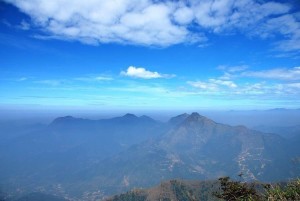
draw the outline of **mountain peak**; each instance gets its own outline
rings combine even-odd
[[[195,112],[193,112],[193,114],[192,112],[190,116],[198,118],[198,117],[202,117],[201,116],[199,113]]]
[[[194,113],[190,113],[192,114],[188,116],[187,119],[192,120],[200,120],[207,119],[207,118],[203,116],[196,112],[192,112]]]
[[[52,126],[57,125],[62,125],[67,123],[67,124],[74,121],[75,120],[76,120],[78,119],[72,116],[65,116],[63,117],[59,117],[53,120],[50,125]]]
[[[204,116],[203,116],[196,112],[191,113],[187,118],[186,118],[184,122],[187,123],[200,123],[201,121],[202,125],[204,123],[213,123],[215,122],[211,120]]]
[[[126,114],[122,117],[127,118],[138,118],[136,115],[129,113]]]
[[[59,117],[53,120],[53,123],[56,123],[69,121],[76,119],[72,116],[65,116],[63,117]]]

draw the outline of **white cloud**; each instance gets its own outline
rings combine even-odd
[[[286,68],[275,68],[266,70],[254,71],[247,71],[248,67],[247,65],[239,66],[226,66],[222,65],[216,68],[225,72],[222,77],[213,78],[203,81],[189,81],[186,83],[194,87],[195,92],[203,95],[224,96],[255,98],[274,99],[299,96],[300,94],[300,67]]]
[[[99,76],[95,77],[95,80],[100,81],[108,81],[113,80],[113,78],[104,76]]]
[[[284,68],[277,68],[268,70],[256,71],[248,71],[241,73],[241,76],[251,77],[260,78],[272,79],[285,80],[300,80],[300,67],[295,67],[290,69]]]
[[[219,85],[228,86],[226,87],[232,88],[236,88],[237,86],[233,81],[227,80],[213,79],[209,79],[209,82],[212,83]]]
[[[288,87],[294,88],[299,90],[300,88],[300,83],[299,82],[297,83],[289,83],[285,85]]]
[[[295,97],[295,95],[300,95],[300,82],[290,83],[270,83],[263,81],[264,82],[244,83],[244,82],[234,86],[227,86],[228,82],[225,86],[228,87],[222,87],[222,84],[210,80],[206,82],[198,81],[194,82],[190,81],[187,83],[195,88],[195,94],[205,95],[209,95],[218,96],[226,98],[230,97],[241,98],[253,98],[274,99],[291,97]]]
[[[265,3],[252,0],[234,1],[236,0],[220,0],[216,1],[208,0],[198,1],[194,0],[192,6],[196,15],[196,19],[199,25],[203,27],[211,29],[214,32],[221,32],[225,30],[235,29],[234,28],[250,30],[263,20],[273,15],[278,15],[286,13],[290,10],[290,6],[281,3],[269,2]]]
[[[187,83],[192,86],[196,88],[197,88],[210,91],[219,91],[225,87],[228,88],[237,88],[237,86],[234,82],[229,80],[214,79],[210,79],[206,82],[200,81],[188,81]]]
[[[88,76],[84,77],[78,77],[73,79],[76,80],[88,82],[103,81],[109,81],[113,80],[113,78],[108,76]]]
[[[205,82],[199,81],[188,81],[187,83],[192,86],[196,88],[202,89],[205,90],[214,91],[218,90],[218,85],[214,83]]]
[[[181,24],[186,24],[191,23],[194,18],[194,14],[192,9],[188,7],[184,6],[182,7],[181,7],[175,11],[174,16],[175,21]]]
[[[144,68],[140,67],[129,66],[127,70],[125,71],[121,71],[121,73],[120,74],[125,76],[137,78],[149,79],[160,78],[170,78],[175,76],[176,75],[165,74],[161,74],[157,72],[155,72],[149,71]]]
[[[25,1],[15,0],[5,0],[15,5],[23,12],[29,15],[32,20],[31,24],[23,23],[23,28],[28,29],[32,27],[39,28],[44,31],[44,35],[37,35],[34,37],[50,39],[78,40],[84,43],[96,45],[100,43],[118,43],[161,46],[167,46],[181,43],[200,42],[206,42],[207,39],[205,35],[212,32],[219,34],[228,32],[233,33],[238,31],[250,35],[256,35],[260,37],[269,37],[275,34],[280,34],[284,40],[278,42],[277,47],[284,51],[299,50],[299,20],[296,13],[291,13],[292,9],[292,5],[271,1],[267,2],[263,1],[249,0],[238,1],[234,0],[198,0],[176,1],[168,0],[164,1],[148,0],[121,0],[107,1],[87,0],[89,1],[75,0],[70,1],[64,0],[29,0]]]
[[[172,21],[173,13],[177,8],[170,3],[155,3],[150,0],[130,0],[98,1],[94,0],[86,1],[76,0],[72,1],[60,0],[54,0],[50,1],[46,0],[30,0],[26,1],[8,0],[7,1],[14,4],[24,12],[31,16],[34,24],[44,30],[47,35],[60,39],[73,40],[78,40],[84,43],[92,44],[105,43],[124,43],[146,45],[168,46],[169,45],[185,42],[190,38],[194,40],[201,40],[201,37],[195,35],[187,30],[187,27],[176,24]]]
[[[299,13],[297,14],[287,14],[266,20],[266,22],[259,27],[255,33],[255,34],[259,35],[264,38],[272,36],[279,34],[281,35],[285,38],[275,43],[275,46],[279,49],[285,51],[289,51],[300,50],[300,20]]]

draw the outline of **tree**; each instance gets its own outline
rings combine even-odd
[[[220,183],[221,192],[216,192],[212,193],[218,198],[225,199],[223,200],[230,201],[256,201],[260,200],[260,197],[254,187],[254,184],[251,184],[243,183],[239,181],[233,181],[228,177],[223,177],[219,179]]]
[[[265,197],[266,200],[270,201],[274,201],[278,200],[285,201],[300,200],[300,179],[297,179],[297,180],[289,182],[288,184],[284,186],[280,185],[274,185],[274,186],[269,184],[265,185],[266,192]]]

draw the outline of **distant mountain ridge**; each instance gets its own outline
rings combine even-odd
[[[11,140],[0,147],[0,185],[6,185],[6,182],[12,181],[16,181],[18,185],[33,189],[40,185],[46,186],[55,183],[63,183],[69,181],[73,181],[76,173],[88,167],[92,166],[100,161],[117,153],[125,150],[132,145],[157,136],[164,132],[165,127],[162,123],[145,116],[139,117],[128,114],[123,116],[109,119],[92,120],[72,117],[68,116],[56,118],[47,126]]]
[[[218,123],[197,113],[179,115],[170,119],[167,123],[158,122],[146,116],[138,117],[132,114],[127,114],[123,116],[109,119],[93,120],[76,118],[69,116],[57,118],[46,128],[16,139],[0,149],[0,160],[4,162],[0,164],[0,178],[2,183],[13,181],[30,189],[34,189],[42,186],[56,191],[50,186],[60,185],[68,195],[88,194],[97,191],[100,197],[126,191],[135,187],[149,187],[155,185],[161,181],[178,178],[185,179],[214,179],[221,176],[230,176],[234,178],[241,173],[246,181],[255,180],[269,181],[276,180],[284,180],[299,175],[299,171],[291,161],[298,153],[295,144],[291,144],[292,149],[286,149],[290,142],[275,134],[267,134],[248,129],[244,126],[231,126]],[[89,200],[86,196],[84,200]]]

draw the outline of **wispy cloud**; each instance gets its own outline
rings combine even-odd
[[[30,24],[24,20],[22,20],[20,24],[20,25],[17,26],[17,28],[19,28],[23,30],[29,30],[30,28]]]
[[[30,78],[26,77],[20,77],[20,78],[16,80],[20,82],[28,80]]]
[[[229,97],[244,98],[248,98],[253,97],[267,99],[265,98],[271,99],[286,98],[292,95],[292,96],[296,95],[300,95],[300,83],[277,83],[267,82],[261,81],[263,82],[245,83],[240,83],[234,87],[223,87],[215,83],[198,81],[194,82],[189,81],[188,84],[192,86],[196,89],[196,93],[204,95],[212,95],[222,97],[227,100]]]
[[[224,87],[231,88],[236,88],[237,86],[234,82],[229,80],[214,79],[210,79],[206,82],[202,81],[188,81],[187,83],[192,86],[201,89],[206,90],[217,91]]]
[[[296,95],[300,95],[300,82],[299,84],[300,76],[300,67],[288,68],[276,68],[265,70],[253,71],[249,71],[249,66],[219,66],[217,69],[224,71],[224,75],[216,78],[212,78],[207,80],[189,81],[186,83],[193,87],[201,93],[218,95],[219,96],[239,96],[243,97],[251,95],[252,96],[261,96],[261,98],[271,97],[276,98],[288,96],[298,94]]]
[[[103,81],[109,81],[114,80],[114,78],[109,76],[100,75],[98,76],[92,76],[78,77],[73,79],[75,80],[88,82]]]
[[[218,70],[222,70],[230,73],[234,73],[243,71],[247,69],[249,67],[246,65],[230,66],[225,65],[221,65],[217,67]]]
[[[257,29],[254,33],[264,38],[270,37],[274,37],[277,33],[284,37],[284,39],[276,42],[275,47],[280,50],[287,51],[295,51],[300,50],[300,19],[299,14],[283,14],[285,15],[275,17],[270,19],[269,19],[259,27]]]
[[[218,87],[216,84],[207,82],[199,81],[188,81],[187,83],[192,86],[196,88],[202,89],[205,90],[215,91],[219,88]]]
[[[241,76],[251,77],[260,78],[270,79],[285,80],[300,80],[300,67],[295,67],[290,69],[286,68],[276,68],[267,70],[255,71],[246,71],[241,73]]]
[[[148,79],[163,78],[170,78],[175,76],[176,75],[166,74],[162,74],[157,72],[146,70],[145,68],[139,67],[129,66],[127,70],[125,71],[121,71],[120,75],[136,78]]]
[[[55,87],[60,85],[64,83],[64,81],[62,80],[39,80],[34,82],[38,84],[42,84],[49,85]]]
[[[299,28],[300,30],[299,14],[293,11],[292,5],[273,1],[266,1],[247,0],[243,1],[225,0],[205,0],[199,1],[189,0],[185,1],[127,0],[105,1],[78,1],[42,0],[38,1],[34,0],[21,1],[17,0],[5,0],[15,5],[22,11],[31,16],[32,24],[44,31],[44,35],[40,35],[37,37],[45,39],[53,38],[67,40],[77,40],[87,44],[91,44],[96,45],[100,43],[115,43],[162,46],[167,46],[182,43],[192,43],[197,42],[201,44],[203,42],[207,43],[208,33],[221,34],[230,32],[232,34],[237,32],[252,36],[257,36],[263,38],[267,38],[276,35],[280,35],[283,40],[277,42],[276,47],[284,51],[288,51],[299,50]],[[27,22],[23,22],[20,26],[24,29],[28,29],[32,26]]]

